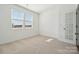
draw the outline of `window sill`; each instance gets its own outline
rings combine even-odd
[[[33,30],[32,26],[31,28],[12,28],[12,30],[19,30],[17,31],[22,30]]]

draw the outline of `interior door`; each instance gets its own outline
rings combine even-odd
[[[73,40],[73,18],[74,20],[73,16],[74,16],[73,12],[69,12],[65,14],[65,39],[68,40]]]
[[[76,42],[77,46],[79,46],[79,4],[76,12]]]

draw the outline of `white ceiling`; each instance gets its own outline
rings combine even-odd
[[[72,6],[73,8],[74,4],[19,4],[19,5],[29,9],[38,13],[40,13],[44,11],[49,9],[50,8],[54,9],[57,8],[57,9],[61,7],[61,8],[63,7],[67,7],[71,8],[68,6]],[[75,3],[75,5],[76,5],[76,4]]]
[[[45,10],[50,8],[51,7],[55,8],[56,6],[56,4],[27,4],[29,5],[25,4],[20,4],[20,6],[22,6],[31,10],[39,13],[43,12]]]

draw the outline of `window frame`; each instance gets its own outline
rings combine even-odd
[[[32,25],[31,23],[32,26],[30,27],[25,27],[25,14],[27,13],[24,13],[24,28],[27,29],[32,29],[33,27],[33,18],[33,14],[29,13],[31,16],[32,14]]]
[[[21,20],[23,22],[22,27],[16,27],[16,28],[12,26],[12,20],[15,20],[11,18],[11,25],[12,29],[33,29],[33,14],[29,12],[26,11],[26,12],[27,13],[23,12],[24,13],[24,17],[23,21]],[[26,13],[32,15],[32,22],[31,27],[25,27],[25,15]],[[10,10],[14,9],[18,10],[20,9],[12,8]],[[12,15],[11,13],[11,15],[10,18]],[[12,14],[12,11],[11,12]],[[22,12],[22,11],[21,10],[21,12]]]

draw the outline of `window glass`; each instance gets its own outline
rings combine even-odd
[[[33,16],[30,14],[25,14],[25,27],[32,27]]]
[[[16,9],[11,9],[11,15],[12,23],[12,27],[17,28],[18,27],[22,27],[23,26],[24,14],[24,13]]]
[[[28,13],[25,13],[17,9],[12,8],[11,11],[11,18],[12,26],[13,28],[17,28],[20,27],[18,28],[27,27],[32,27],[33,25],[32,26],[33,18],[32,14]]]

